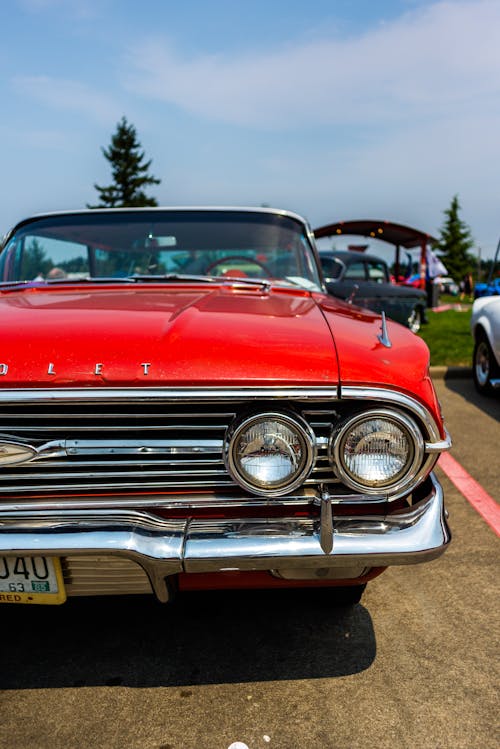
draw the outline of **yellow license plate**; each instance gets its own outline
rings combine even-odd
[[[62,604],[66,599],[66,595],[60,561],[58,557],[33,556],[2,556],[0,560],[0,603],[51,604]]]

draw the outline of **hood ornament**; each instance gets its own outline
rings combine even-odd
[[[377,338],[380,343],[387,348],[392,348],[392,343],[389,337],[388,332],[386,320],[386,316],[384,310],[381,313],[381,331]]]
[[[353,304],[354,299],[356,295],[359,290],[359,285],[354,283],[351,293],[347,299],[347,303],[351,305]]]

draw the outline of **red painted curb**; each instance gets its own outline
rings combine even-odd
[[[497,503],[481,486],[452,456],[447,453],[442,453],[439,459],[438,464],[456,487],[474,508],[483,518],[498,536],[500,536],[500,507]]]

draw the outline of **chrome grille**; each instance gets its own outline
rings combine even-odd
[[[66,592],[68,596],[83,596],[127,594],[145,594],[152,593],[152,588],[146,573],[140,565],[131,560],[125,558],[109,556],[87,556],[67,556],[61,558],[61,562]]]
[[[234,490],[237,486],[225,469],[223,455],[224,437],[228,426],[236,416],[249,408],[248,401],[177,403],[157,398],[152,402],[127,399],[119,402],[70,400],[50,402],[4,403],[0,404],[0,439],[26,442],[38,450],[40,455],[32,461],[14,466],[6,466],[0,470],[0,495],[52,495],[73,493],[134,492],[197,492]],[[318,458],[307,483],[334,480],[327,455],[327,445],[332,423],[337,417],[335,411],[324,403],[272,401],[271,408],[293,409],[308,421],[316,435]],[[271,405],[267,402],[251,403],[252,411],[268,410]]]

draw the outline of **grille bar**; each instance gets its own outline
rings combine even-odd
[[[70,596],[125,594],[143,594],[152,593],[152,589],[147,575],[140,565],[128,559],[110,556],[67,556],[62,558],[62,569],[66,592]]]
[[[61,414],[55,413],[50,414],[52,419],[60,419],[65,418],[83,420],[90,420],[96,418],[96,414],[85,411],[79,412],[65,412]],[[11,415],[3,414],[2,419],[11,419],[15,422],[21,420],[35,420],[41,417],[39,413],[16,412]],[[109,411],[108,413],[104,412],[100,412],[101,418],[107,416],[114,419],[132,419],[134,418],[141,419],[145,418],[144,412],[140,414],[113,412]],[[221,412],[205,413],[202,415],[207,418],[224,418],[229,419],[235,416],[234,411],[225,413]],[[147,414],[147,419],[164,419],[164,414],[152,412]],[[189,419],[193,418],[193,413],[178,412],[176,414],[177,418],[182,418]]]
[[[220,487],[235,487],[235,482],[228,478],[223,480],[205,480],[201,481],[177,482],[158,481],[156,482],[145,480],[133,482],[124,482],[101,481],[97,483],[84,482],[76,483],[38,484],[21,484],[13,486],[0,488],[0,493],[32,493],[36,490],[37,495],[43,492],[55,493],[83,491],[87,492],[91,491],[120,490],[134,490],[139,491],[176,489],[200,489]]]
[[[200,426],[184,424],[164,425],[132,425],[128,424],[114,425],[110,425],[100,424],[98,428],[99,432],[121,432],[128,430],[140,430],[141,432],[168,431],[176,430],[189,431],[200,431]],[[56,434],[60,432],[66,433],[68,428],[65,424],[58,426],[37,425],[36,430],[31,426],[14,426],[16,433],[32,433],[35,431],[38,433],[52,433]],[[96,425],[90,426],[74,425],[70,428],[73,433],[82,432],[96,432]],[[203,425],[203,431],[224,431],[227,425],[223,424],[217,425]]]
[[[103,475],[107,478],[134,477],[144,477],[144,471],[108,471],[101,473],[90,470],[85,472],[76,471],[72,472],[58,472],[57,476],[59,480],[81,478],[91,481],[94,479],[102,479]],[[223,469],[218,470],[212,469],[203,469],[199,470],[191,468],[189,472],[189,476],[227,476],[227,472]],[[148,477],[169,477],[186,476],[186,470],[180,471],[148,471]],[[36,472],[30,472],[29,479],[38,481],[47,478],[48,473]],[[8,474],[0,474],[0,481],[15,481],[19,474],[13,473]],[[93,463],[89,465],[93,468]]]
[[[193,460],[163,461],[165,460],[123,460],[105,461],[90,459],[86,461],[73,461],[69,464],[71,468],[92,467],[119,467],[123,465],[134,467],[138,466],[145,467],[176,466],[174,467],[184,466],[193,468]],[[39,459],[34,461],[32,465],[42,468],[61,468],[61,461]],[[219,458],[210,459],[204,458],[202,464],[213,465],[224,465],[223,460]],[[0,473],[0,482],[3,477]]]

